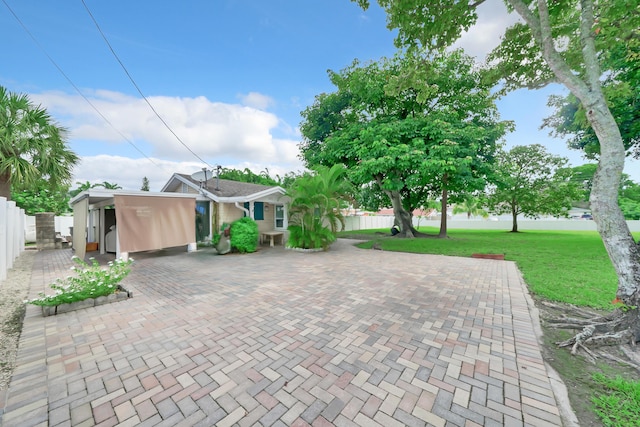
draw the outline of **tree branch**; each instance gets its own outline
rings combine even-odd
[[[580,0],[581,5],[580,38],[582,48],[583,58],[585,65],[585,79],[591,91],[601,91],[601,86],[599,83],[600,71],[600,67],[597,60],[597,54],[595,46],[595,38],[592,30],[594,22],[593,0]]]
[[[506,0],[513,6],[516,11],[525,21],[531,30],[534,37],[548,65],[552,70],[560,82],[567,86],[572,93],[582,100],[588,92],[588,88],[584,81],[574,74],[564,59],[555,48],[551,28],[547,4],[547,0],[537,0],[539,17],[534,14],[523,0]]]
[[[473,9],[477,8],[477,7],[482,4],[487,0],[477,0],[476,2],[469,5],[470,8]]]

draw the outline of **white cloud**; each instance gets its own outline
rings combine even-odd
[[[457,48],[462,47],[469,55],[477,57],[479,61],[483,61],[487,54],[499,44],[506,28],[519,20],[519,16],[515,13],[509,14],[503,2],[485,2],[477,8],[478,18],[477,23],[466,32],[462,36],[452,47]]]
[[[152,158],[151,160],[145,158],[135,159],[121,156],[104,155],[82,157],[80,163],[74,168],[71,188],[77,188],[76,182],[85,182],[98,183],[107,182],[118,185],[127,190],[140,190],[143,177],[148,177],[151,191],[159,191],[167,182],[173,173],[191,174],[201,170],[203,165],[198,162],[176,162]],[[252,162],[225,163],[224,167],[242,170],[248,168],[255,173],[259,173],[267,169],[273,178],[277,175],[284,176],[287,172],[304,170],[300,161],[296,163],[281,164],[277,163],[271,164]]]
[[[222,157],[236,161],[285,162],[293,161],[297,154],[292,152],[291,147],[296,141],[278,139],[274,136],[284,124],[276,115],[247,106],[209,101],[206,97],[186,98],[155,96],[148,98],[149,102],[185,145],[202,158],[216,162]],[[88,97],[92,103],[109,121],[117,131],[110,126],[79,95],[70,95],[59,92],[48,92],[32,95],[32,99],[46,107],[49,112],[71,131],[71,139],[75,141],[86,141],[89,145],[97,142],[126,143],[122,135],[137,144],[141,141],[153,148],[145,155],[191,162],[194,157],[163,124],[143,99],[115,92],[95,91]],[[247,99],[256,103],[268,103],[269,97],[257,94],[249,94]]]
[[[256,92],[251,92],[247,94],[243,94],[237,95],[243,105],[261,110],[265,110],[269,107],[274,104],[274,100],[270,97]]]

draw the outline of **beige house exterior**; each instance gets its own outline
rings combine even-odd
[[[189,175],[176,173],[169,180],[161,190],[162,193],[173,193],[192,194],[196,195],[196,229],[197,241],[211,241],[215,232],[220,233],[223,224],[229,224],[238,219],[247,216],[255,220],[262,236],[273,232],[281,234],[286,240],[287,220],[287,207],[288,199],[285,195],[285,190],[279,186],[271,186],[220,179],[213,177],[205,181],[196,180]]]

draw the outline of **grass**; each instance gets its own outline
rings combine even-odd
[[[434,235],[434,238],[402,239],[390,237],[387,229],[341,232],[338,236],[366,240],[357,246],[370,249],[374,244],[382,250],[469,257],[474,253],[493,254],[505,254],[505,259],[516,262],[531,292],[537,300],[546,300],[609,311],[614,308],[613,303],[617,287],[617,277],[600,237],[597,232],[576,231],[531,231],[512,233],[499,230],[449,230],[447,239],[435,238],[438,229],[430,227],[421,227],[420,231]],[[583,425],[627,426],[640,426],[640,382],[636,380],[637,373],[619,365],[591,364],[580,357],[571,356],[568,351],[558,348],[555,342],[566,339],[574,332],[553,329],[545,331],[545,354],[551,364],[562,376],[571,393],[572,405]],[[640,233],[634,233],[636,238],[640,237]]]
[[[619,376],[613,378],[597,373],[593,375],[594,381],[602,387],[605,391],[597,392],[593,398],[596,412],[601,418],[605,426],[640,426],[640,383],[626,380]]]

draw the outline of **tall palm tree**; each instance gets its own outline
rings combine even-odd
[[[43,179],[53,186],[69,183],[72,175],[72,169],[79,159],[77,155],[69,149],[66,143],[66,130],[56,124],[45,109],[32,103],[26,95],[9,92],[6,88],[0,86],[0,197],[11,198],[11,190],[12,182],[18,182],[24,187]]]

